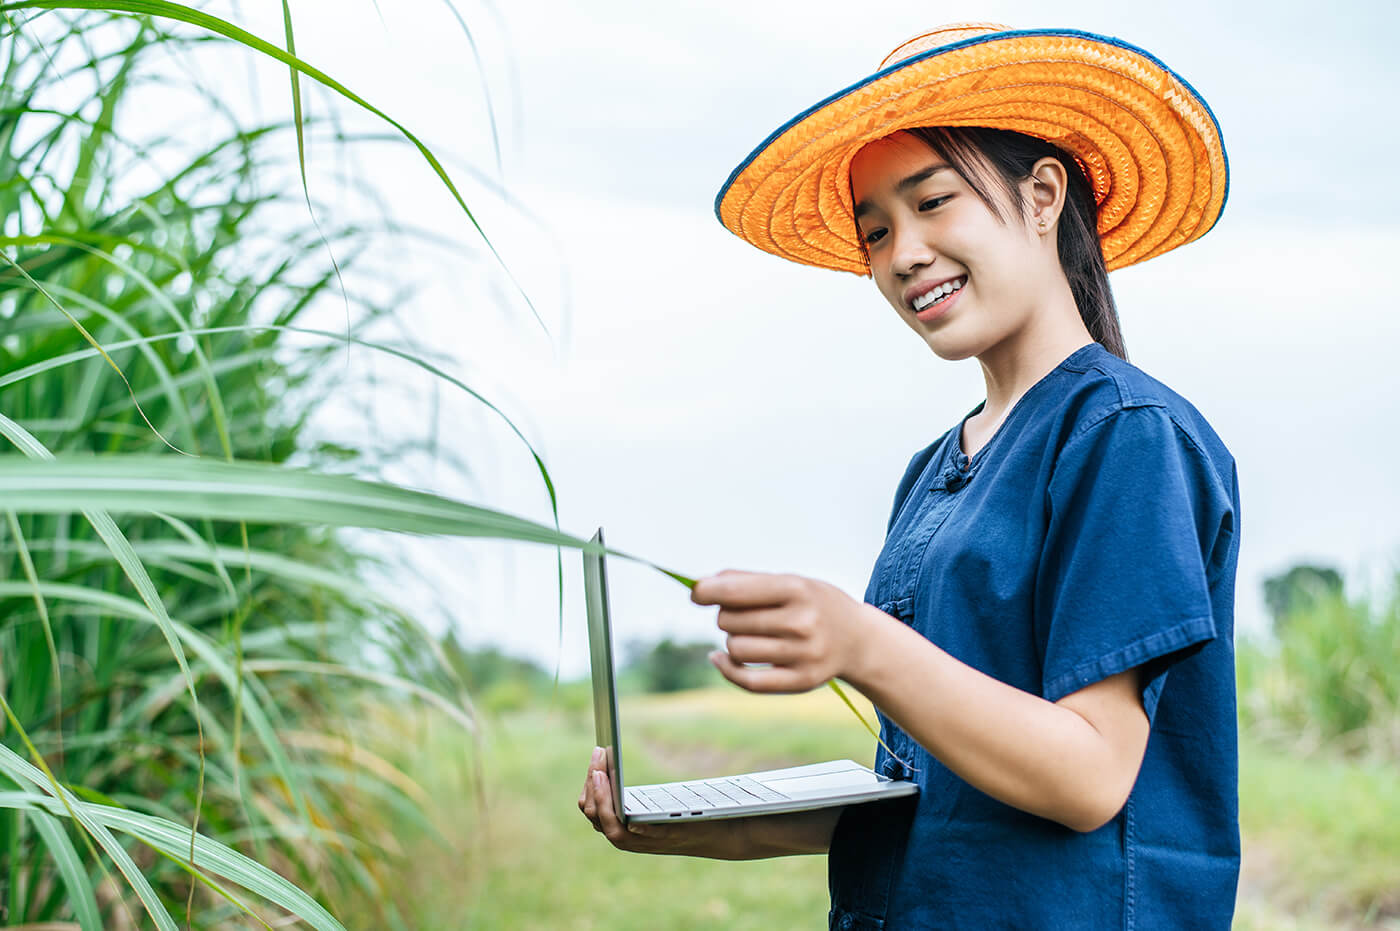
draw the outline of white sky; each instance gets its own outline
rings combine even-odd
[[[403,253],[398,267],[426,291],[402,312],[411,327],[454,356],[469,382],[505,406],[542,450],[557,484],[564,529],[585,536],[602,523],[612,544],[692,575],[730,567],[811,573],[860,596],[880,543],[895,484],[911,454],[945,431],[983,397],[976,361],[945,363],[904,327],[866,279],[784,263],[735,239],[713,219],[712,198],[733,167],[774,128],[814,102],[864,76],[903,38],[946,19],[988,19],[1020,27],[1065,26],[1119,36],[1156,54],[1202,92],[1221,122],[1233,175],[1223,220],[1203,240],[1112,276],[1132,360],[1195,402],[1238,459],[1243,503],[1238,615],[1242,631],[1262,627],[1261,578],[1305,558],[1339,564],[1354,578],[1390,572],[1400,558],[1400,328],[1395,321],[1400,195],[1390,154],[1400,150],[1394,101],[1400,82],[1391,45],[1400,17],[1391,3],[1342,3],[1320,16],[1316,4],[1063,2],[1053,5],[1006,2],[954,7],[907,3],[761,2],[512,0],[496,9],[466,0],[458,5],[481,49],[501,131],[508,206],[453,167],[470,204],[554,335],[545,338],[438,181],[413,152],[365,148],[356,156],[401,217],[454,235],[468,246],[460,256]],[[486,111],[467,42],[442,3],[420,0],[359,0],[293,0],[299,52],[420,134],[429,145],[495,174]],[[481,542],[417,540],[399,544],[432,576],[431,593],[406,586],[405,599],[428,607],[429,623],[553,663],[558,645],[552,550]],[[543,490],[520,446],[467,403],[443,394],[443,423],[475,472],[471,486],[418,478],[434,490],[546,520]],[[711,613],[690,606],[683,589],[658,574],[612,561],[614,609],[620,637],[712,637]],[[586,668],[578,554],[567,553],[565,674]],[[287,111],[285,74],[259,66],[264,113]],[[236,17],[273,41],[280,39],[280,7],[270,2]],[[430,404],[421,393],[381,416],[425,425]]]

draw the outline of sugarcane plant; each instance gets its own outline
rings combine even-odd
[[[580,543],[550,527],[343,474],[375,467],[360,450],[316,435],[314,413],[356,370],[328,362],[351,346],[424,369],[490,406],[421,347],[364,338],[394,303],[355,283],[383,228],[334,220],[305,181],[305,140],[337,129],[307,120],[297,93],[283,120],[244,125],[181,59],[204,43],[225,42],[330,80],[295,57],[290,17],[283,49],[180,4],[12,3],[0,5],[0,444],[0,925],[72,921],[80,928],[266,926],[291,914],[315,928],[342,928],[333,904],[348,886],[384,910],[358,925],[402,926],[391,896],[375,894],[401,866],[394,826],[424,821],[421,789],[356,739],[366,690],[425,701],[472,730],[471,705],[426,630],[361,581],[374,558],[333,529],[344,525]],[[127,108],[153,83],[181,80],[207,104],[206,136],[128,132]],[[344,331],[308,331],[302,316],[324,299],[347,307]],[[419,140],[395,124],[467,209],[443,167]],[[553,484],[536,456],[550,502]]]

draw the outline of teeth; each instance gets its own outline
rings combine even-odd
[[[913,305],[915,310],[919,311],[940,300],[944,297],[962,288],[966,282],[965,276],[946,282],[914,300]]]

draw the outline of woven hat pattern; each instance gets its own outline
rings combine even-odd
[[[945,26],[909,40],[891,53],[875,75],[819,103],[775,132],[734,172],[716,200],[716,213],[727,228],[765,251],[806,264],[863,274],[869,273],[854,221],[849,182],[850,162],[863,145],[899,130],[923,126],[984,127],[1014,130],[1049,141],[1075,157],[1090,183],[1098,206],[1098,230],[1110,270],[1151,258],[1203,235],[1219,217],[1226,198],[1228,170],[1223,143],[1213,114],[1194,90],[1152,55],[1118,40],[1069,30],[1010,30],[992,23]]]

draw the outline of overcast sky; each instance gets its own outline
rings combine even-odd
[[[1396,325],[1400,190],[1390,155],[1400,149],[1394,102],[1400,82],[1391,44],[1400,22],[1393,4],[1342,3],[1320,16],[1315,3],[1055,3],[999,2],[957,8],[904,2],[791,2],[650,2],[513,0],[498,7],[458,3],[480,49],[501,138],[506,204],[462,169],[453,169],[474,211],[551,331],[546,338],[438,181],[412,151],[363,150],[362,165],[403,218],[452,234],[468,246],[461,255],[404,253],[397,267],[424,290],[403,317],[456,359],[459,372],[506,407],[543,451],[557,485],[564,529],[585,536],[601,523],[613,544],[693,575],[729,567],[803,572],[860,595],[881,542],[894,487],[912,453],[945,431],[983,398],[978,363],[940,361],[900,322],[867,279],[785,263],[737,240],[713,219],[713,197],[733,167],[788,117],[867,74],[907,36],[951,18],[1078,28],[1117,36],[1155,53],[1201,92],[1220,120],[1231,166],[1229,201],[1219,225],[1202,240],[1111,276],[1132,361],[1185,395],[1207,416],[1237,458],[1243,492],[1238,614],[1242,631],[1262,626],[1261,579],[1303,559],[1338,564],[1354,579],[1388,573],[1400,556],[1400,326]],[[497,178],[487,110],[467,40],[441,2],[380,2],[294,2],[299,53],[398,118],[432,145]],[[552,663],[558,651],[552,550],[432,539],[404,545],[435,581],[429,621]],[[432,489],[545,520],[545,494],[522,447],[466,402],[444,395],[443,423],[474,471],[471,484],[423,479]],[[711,613],[690,607],[684,590],[663,576],[613,562],[613,598],[620,637],[712,637]],[[586,668],[578,555],[567,553],[565,672]],[[264,111],[285,108],[286,77],[264,68]],[[240,19],[276,42],[280,20],[245,3]],[[405,423],[427,422],[427,392],[393,413]]]

